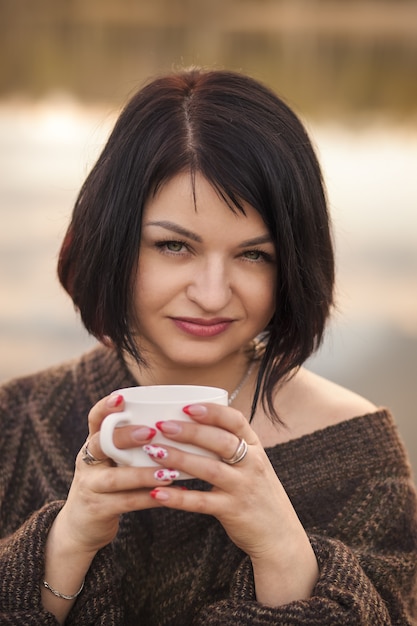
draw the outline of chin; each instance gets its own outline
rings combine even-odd
[[[172,359],[170,359],[174,367],[190,369],[191,368],[210,368],[221,362],[230,355],[226,354],[212,353],[203,347],[199,350],[194,349],[191,353],[175,354]]]

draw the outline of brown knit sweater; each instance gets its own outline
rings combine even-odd
[[[406,456],[389,412],[382,410],[325,429],[267,450],[269,457],[309,535],[320,566],[320,577],[311,599],[271,609],[256,602],[249,558],[232,544],[218,522],[212,517],[160,508],[123,515],[116,540],[98,553],[88,573],[85,586],[66,621],[68,625],[144,626],[279,625],[308,625],[312,626],[414,624],[412,614],[416,614],[417,530],[416,497]],[[0,389],[0,532],[3,539],[0,544],[0,624],[30,625],[57,624],[54,618],[42,608],[40,595],[46,535],[69,489],[76,455],[87,435],[87,411],[98,399],[115,389],[136,384],[126,369],[111,351],[100,347],[80,359],[4,386]],[[199,480],[187,481],[188,487],[210,489]]]

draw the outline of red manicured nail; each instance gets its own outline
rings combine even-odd
[[[123,395],[119,394],[117,395],[111,395],[107,400],[107,406],[111,408],[119,406],[123,401],[124,400]]]
[[[136,441],[140,442],[144,440],[148,440],[154,437],[157,433],[156,429],[144,426],[143,427],[139,427],[135,429],[132,433],[132,438]]]
[[[202,416],[206,415],[208,411],[206,407],[202,405],[198,404],[190,404],[192,405],[187,405],[181,409],[183,412],[190,416]]]
[[[160,489],[156,488],[157,489],[153,489],[150,493],[151,497],[159,501],[165,501],[169,499],[169,494],[165,491],[161,491]]]
[[[172,435],[181,432],[181,426],[175,423],[176,422],[166,421],[158,421],[155,425],[161,432]]]

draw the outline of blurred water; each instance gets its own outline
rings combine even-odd
[[[154,0],[150,2],[126,0],[90,0],[86,2],[67,2],[52,0],[22,3],[15,0],[2,0],[0,7],[0,95],[21,94],[38,97],[59,89],[75,94],[83,101],[119,101],[143,79],[175,67],[193,64],[242,70],[264,81],[304,111],[323,117],[366,111],[383,111],[398,119],[417,115],[417,21],[415,0],[351,2],[332,0],[189,0]]]
[[[376,404],[392,406],[416,469],[417,465],[417,429],[415,418],[417,399],[417,228],[417,130],[410,127],[394,127],[380,122],[356,127],[307,123],[320,155],[327,181],[338,253],[338,309],[323,348],[310,364],[312,368],[372,399]],[[58,285],[55,275],[56,255],[79,187],[107,136],[116,112],[103,108],[82,106],[68,98],[60,97],[33,104],[15,101],[0,105],[0,366],[0,380],[30,372],[79,353],[92,343],[80,325],[71,303]]]

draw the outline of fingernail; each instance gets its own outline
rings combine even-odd
[[[168,493],[157,488],[153,489],[150,493],[151,497],[159,501],[165,501],[169,499],[169,497]]]
[[[146,454],[153,458],[160,459],[165,459],[168,455],[168,454],[167,450],[163,448],[158,446],[148,445],[144,445],[142,448]]]
[[[113,394],[108,398],[106,403],[109,408],[117,407],[118,406],[122,403],[124,398],[121,394]]]
[[[202,405],[196,404],[192,404],[184,407],[183,407],[182,411],[188,415],[193,416],[202,416],[206,415],[208,411],[206,407]]]
[[[164,433],[169,434],[178,434],[182,430],[180,425],[174,422],[168,421],[160,421],[155,424],[158,430],[159,430]]]
[[[131,435],[133,440],[139,442],[149,439],[153,438],[157,433],[156,429],[143,426],[145,427],[140,427],[132,431]]]
[[[179,472],[176,470],[162,468],[155,471],[154,476],[155,479],[163,481],[170,480],[176,480],[179,476]]]

